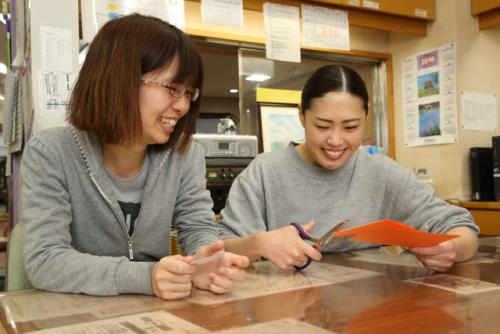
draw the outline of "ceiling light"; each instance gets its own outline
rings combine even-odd
[[[230,89],[229,92],[232,93],[238,93],[238,89]]]
[[[2,95],[0,95],[0,99],[1,101],[5,100],[4,96]]]
[[[263,74],[256,73],[251,75],[247,77],[246,76],[246,80],[251,81],[260,82],[265,81],[271,78],[271,76],[264,74]]]

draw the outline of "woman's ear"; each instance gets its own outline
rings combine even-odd
[[[298,109],[298,114],[300,122],[303,128],[305,128],[305,114],[302,110],[301,106],[299,104]]]

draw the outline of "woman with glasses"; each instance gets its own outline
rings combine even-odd
[[[68,117],[69,127],[45,130],[30,140],[26,147],[23,160],[23,208],[25,269],[35,288],[53,291],[105,295],[128,293],[153,294],[165,299],[181,298],[189,295],[193,286],[220,294],[228,291],[235,280],[241,279],[248,262],[246,257],[224,252],[213,218],[211,198],[205,187],[205,165],[202,149],[191,141],[200,104],[199,96],[203,81],[203,70],[200,56],[190,39],[175,27],[156,18],[135,14],[110,21],[101,28],[92,42],[69,101]],[[179,243],[189,256],[169,255],[169,235],[173,226],[177,229]]]

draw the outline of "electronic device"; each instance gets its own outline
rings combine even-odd
[[[492,138],[493,160],[493,180],[495,199],[496,201],[500,201],[500,136],[494,136]]]
[[[206,171],[206,177],[207,189],[210,191],[211,197],[214,203],[213,210],[217,215],[224,207],[232,184],[235,179],[248,165],[254,158],[206,158],[206,162],[207,166]]]
[[[233,181],[246,167],[258,153],[258,145],[256,136],[243,135],[195,134],[192,139],[200,144],[203,148],[205,152],[206,167],[206,176],[207,188],[210,192],[214,204],[213,211],[217,214],[223,209]]]
[[[198,142],[204,149],[206,158],[252,158],[257,155],[258,151],[257,137],[249,135],[229,135],[207,134],[194,134],[193,137],[194,141]]]
[[[474,201],[495,201],[495,196],[493,183],[493,149],[488,147],[470,147],[469,161],[471,181],[471,199]]]

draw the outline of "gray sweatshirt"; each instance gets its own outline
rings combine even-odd
[[[31,283],[39,289],[97,295],[114,295],[122,293],[152,294],[151,271],[156,261],[169,254],[169,233],[173,223],[177,229],[180,244],[189,253],[193,253],[201,246],[220,239],[213,219],[212,202],[205,183],[205,164],[202,149],[194,142],[185,154],[152,151],[150,171],[147,179],[140,211],[133,234],[129,237],[124,222],[124,217],[113,191],[113,185],[103,165],[101,146],[95,137],[72,128],[55,128],[44,131],[30,140],[24,151],[22,172],[24,181],[22,191],[25,268]]]
[[[225,207],[222,211],[221,232],[224,238],[249,235],[258,231],[275,230],[294,222],[304,224],[313,218],[316,223],[310,234],[317,237],[321,236],[332,227],[345,219],[351,220],[346,228],[357,226],[384,219],[395,220],[422,230],[438,233],[444,233],[457,226],[467,226],[478,234],[479,230],[468,211],[462,208],[450,205],[435,196],[431,187],[417,180],[412,173],[385,156],[373,156],[361,150],[355,153],[345,165],[335,171],[314,166],[304,160],[292,145],[283,150],[261,154],[237,177],[232,186]],[[353,241],[345,241],[328,246],[324,251],[339,251],[365,248],[372,245]]]

